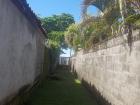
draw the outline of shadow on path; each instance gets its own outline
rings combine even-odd
[[[75,79],[73,75],[67,70],[59,69],[56,74],[56,78],[48,79],[44,80],[42,84],[36,89],[33,92],[29,100],[27,105],[97,105],[95,100],[91,98],[89,94],[81,84],[81,82],[79,80]]]

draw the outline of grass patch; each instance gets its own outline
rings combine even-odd
[[[81,84],[81,81],[78,80],[74,78],[74,77],[69,71],[65,70],[58,70],[57,77],[60,77],[64,79],[59,80],[55,81],[57,80],[50,79],[44,80],[44,82],[36,89],[35,89],[30,98],[27,104],[28,105],[97,105],[95,100],[91,98],[87,91],[85,89]]]

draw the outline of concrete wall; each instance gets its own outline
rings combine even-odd
[[[77,73],[79,78],[87,82],[90,86],[90,88],[95,87],[99,94],[103,96],[107,101],[113,105],[140,105],[140,35],[139,31],[135,31],[133,32],[133,36],[132,47],[128,46],[127,39],[127,35],[121,36],[119,36],[96,46],[90,51],[86,53],[82,52],[84,51],[79,51],[76,56],[71,59],[72,61],[72,69]]]
[[[34,27],[34,26],[21,12],[10,0],[0,0],[0,102],[1,102],[9,96],[13,95],[22,87],[29,84],[32,84],[36,77],[40,75],[42,66],[43,64],[44,47],[43,43],[44,39],[44,36],[38,28]]]

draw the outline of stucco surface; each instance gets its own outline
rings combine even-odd
[[[40,30],[33,26],[31,22],[26,18],[10,0],[0,0],[0,101],[1,101],[7,97],[17,92],[22,86],[33,83],[34,79],[41,73],[41,70],[43,62],[44,45],[43,44],[44,37],[40,31]]]

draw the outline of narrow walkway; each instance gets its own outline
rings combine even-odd
[[[28,103],[28,105],[97,105],[95,100],[91,98],[87,91],[85,89],[81,84],[80,81],[75,79],[73,75],[67,70],[59,69],[61,70],[58,70],[56,75],[57,75],[58,78],[50,79],[45,80],[38,88],[34,90],[33,94],[32,94]]]

